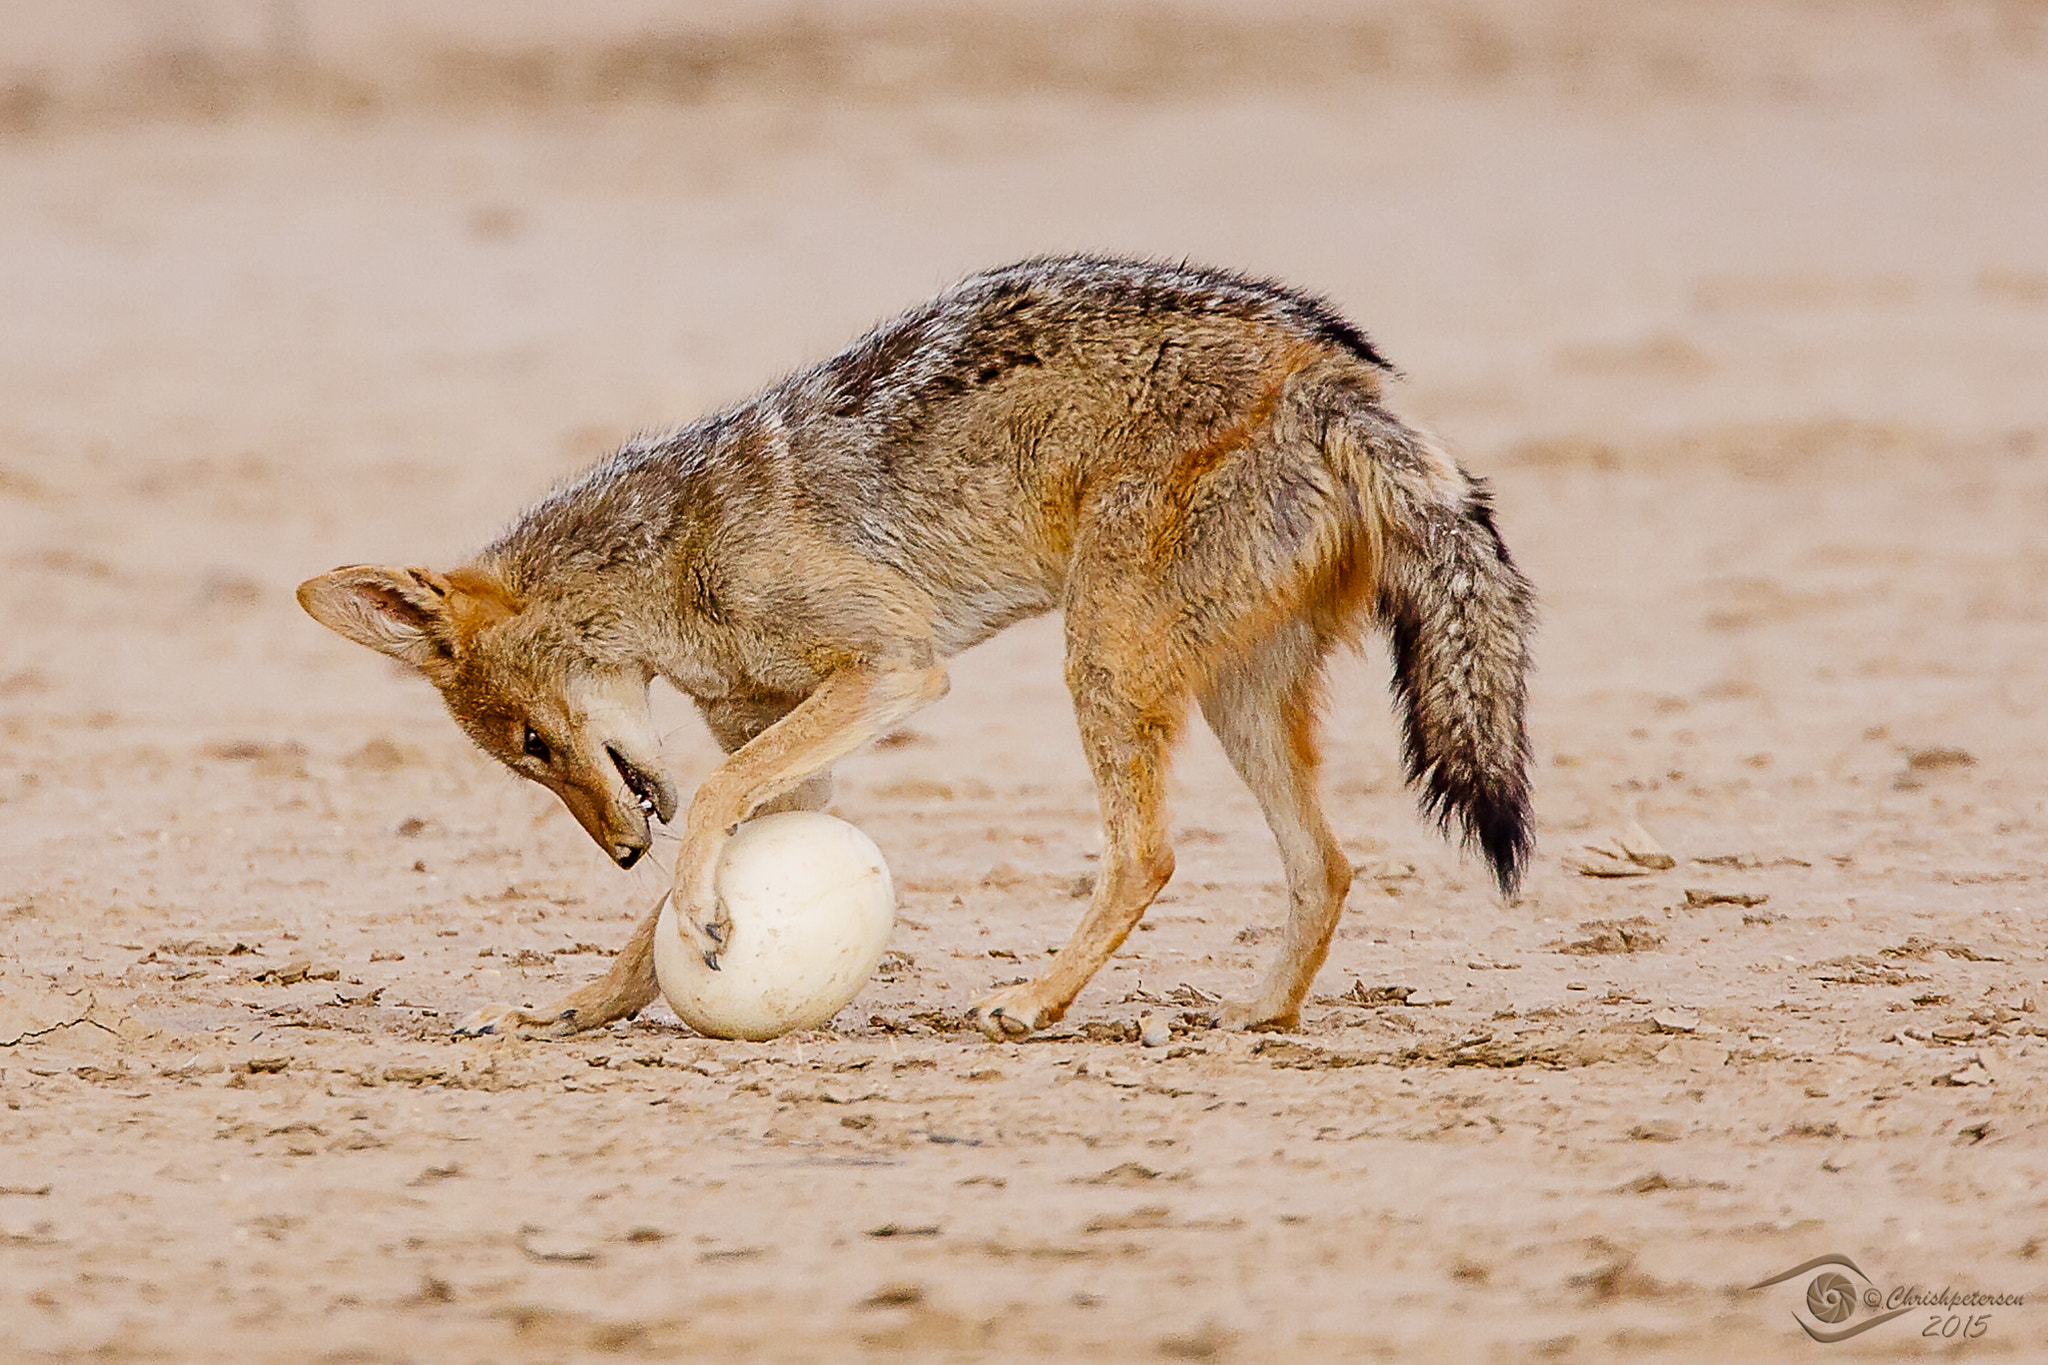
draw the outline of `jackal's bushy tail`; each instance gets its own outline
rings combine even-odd
[[[1418,788],[1422,806],[1447,832],[1458,822],[1465,842],[1485,855],[1504,896],[1513,896],[1534,845],[1525,714],[1530,635],[1534,622],[1534,588],[1516,568],[1493,523],[1490,491],[1429,441],[1380,409],[1351,424],[1378,516],[1381,540],[1373,615],[1389,634],[1409,779]]]

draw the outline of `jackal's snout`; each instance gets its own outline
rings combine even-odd
[[[553,789],[589,836],[621,868],[631,868],[651,846],[654,822],[667,823],[675,817],[679,804],[676,789],[660,762],[660,745],[648,711],[645,678],[630,675],[573,675],[563,688],[560,708],[529,706],[525,710],[556,739],[553,762],[531,772],[515,762],[513,766]]]
[[[653,822],[667,823],[675,817],[677,802],[674,786],[660,770],[641,766],[630,759],[615,745],[607,744],[605,753],[630,796],[631,812],[627,838],[598,839],[621,868],[630,870],[651,844]]]
[[[673,784],[657,765],[629,756],[629,751],[617,743],[606,743],[585,782],[565,785],[557,789],[565,804],[593,839],[621,868],[630,869],[651,846],[654,822],[666,823],[675,817],[678,803]]]
[[[663,775],[636,766],[613,745],[606,745],[606,752],[642,812],[665,824],[674,818],[677,802],[673,787]]]

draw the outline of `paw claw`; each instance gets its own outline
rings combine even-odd
[[[693,913],[680,915],[682,937],[698,950],[707,968],[714,971],[721,970],[722,951],[728,946],[733,925],[722,902],[714,900],[712,915],[700,921]]]
[[[458,1037],[514,1036],[529,1039],[557,1039],[567,1037],[578,1031],[575,1008],[565,1009],[553,1014],[540,1014],[518,1007],[494,1004],[482,1008],[458,1023],[451,1032]]]

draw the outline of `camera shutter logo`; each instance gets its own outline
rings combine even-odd
[[[1844,1322],[1854,1311],[1859,1297],[1856,1285],[1844,1275],[1834,1272],[1827,1272],[1815,1277],[1806,1289],[1806,1304],[1808,1310],[1818,1321],[1832,1325]]]
[[[1880,1312],[1885,1296],[1862,1270],[1846,1256],[1824,1254],[1749,1287],[1751,1291],[1767,1288],[1815,1271],[1820,1271],[1806,1285],[1803,1304],[1805,1314],[1793,1313],[1796,1323],[1814,1340],[1827,1345],[1852,1338],[1912,1311],[1910,1306]],[[1860,1321],[1851,1322],[1860,1304],[1872,1312]]]

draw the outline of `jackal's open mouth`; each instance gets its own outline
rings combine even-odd
[[[627,787],[633,794],[640,809],[651,818],[666,821],[661,809],[659,782],[627,760],[615,749],[608,746],[607,751]]]

